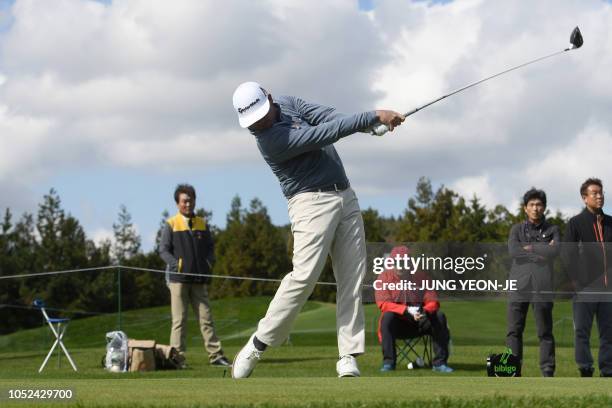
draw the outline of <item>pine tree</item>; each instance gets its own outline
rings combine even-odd
[[[117,223],[113,223],[114,238],[113,251],[112,251],[114,259],[118,264],[121,264],[140,253],[141,239],[136,230],[136,229],[131,220],[131,216],[125,205],[121,204]]]
[[[269,278],[278,279],[290,270],[290,262],[287,256],[286,238],[282,229],[273,225],[268,214],[265,206],[256,198],[251,201],[248,210],[242,209],[240,197],[234,197],[227,219],[227,227],[224,231],[219,232],[216,244],[216,250],[217,260],[214,271],[218,274],[234,276]],[[278,285],[246,280],[239,281],[217,279],[213,281],[214,287],[213,296],[223,296],[234,295],[238,296],[272,294]]]
[[[240,223],[243,221],[244,211],[242,208],[241,198],[237,195],[231,200],[230,210],[226,218],[226,222],[228,226],[234,223]]]
[[[134,303],[130,307],[142,308],[169,304],[169,293],[165,279],[165,275],[155,272],[139,271],[131,271],[134,280],[133,283],[136,289],[132,293],[130,301]],[[156,270],[164,270],[166,266],[159,254],[159,248],[162,230],[165,226],[166,222],[169,217],[169,212],[165,209],[161,215],[159,226],[156,236],[154,249],[146,254],[140,253],[127,261],[126,265]]]
[[[49,193],[43,197],[43,202],[39,204],[39,208],[36,226],[39,237],[39,243],[36,247],[36,262],[34,272],[74,270],[88,267],[86,236],[77,219],[65,213],[61,206],[61,199],[55,190],[51,189]],[[62,274],[27,279],[27,290],[31,297],[40,297],[55,308],[78,308],[83,288],[91,280],[86,273]]]
[[[370,243],[385,242],[388,234],[384,221],[379,215],[378,211],[371,208],[369,208],[362,212],[362,216],[364,224],[366,242]]]
[[[167,221],[169,217],[169,213],[168,210],[164,210],[161,215],[161,219],[156,234],[154,249],[153,251],[156,253],[160,252],[159,251],[161,239],[162,231],[165,226]]]
[[[39,206],[36,226],[38,232],[40,243],[38,254],[38,260],[40,269],[36,272],[59,270],[61,262],[59,258],[61,253],[60,246],[60,229],[65,217],[65,213],[61,208],[61,201],[59,196],[55,190],[51,189],[48,194],[43,197],[43,201]]]
[[[2,280],[2,289],[0,292],[0,304],[5,306],[0,308],[0,335],[8,333],[15,327],[21,327],[19,320],[24,314],[22,309],[20,309],[23,305],[19,300],[19,295],[20,281],[17,279]],[[0,229],[0,276],[10,276],[18,273],[16,266],[16,258],[14,237],[12,221],[12,215],[9,208],[7,208]]]
[[[0,276],[4,275],[6,276],[12,274],[12,269],[10,266],[12,260],[14,243],[12,237],[11,231],[13,227],[12,222],[12,214],[9,208],[6,208],[2,223],[0,227]]]

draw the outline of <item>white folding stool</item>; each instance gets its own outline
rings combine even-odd
[[[68,322],[71,320],[67,318],[50,318],[45,309],[45,305],[43,301],[39,299],[35,299],[33,303],[34,306],[40,309],[44,317],[56,339],[43,362],[39,370],[39,374],[43,370],[58,344],[63,351],[75,372],[78,370],[62,340],[67,328]]]

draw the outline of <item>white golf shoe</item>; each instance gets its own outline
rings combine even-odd
[[[256,349],[253,342],[254,334],[249,339],[247,343],[238,353],[235,357],[232,366],[231,374],[233,379],[248,378],[251,374],[260,358],[263,352]]]
[[[340,358],[336,365],[337,372],[339,377],[360,377],[360,372],[358,368],[356,359],[351,355],[345,355]]]

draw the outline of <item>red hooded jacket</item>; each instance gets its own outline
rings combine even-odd
[[[395,269],[386,269],[376,280],[380,282],[375,284],[375,297],[377,305],[381,311],[381,315],[378,324],[378,335],[379,341],[382,341],[381,326],[382,315],[386,312],[392,312],[398,314],[400,318],[405,320],[409,319],[404,314],[408,306],[421,306],[425,312],[429,314],[434,313],[439,309],[440,305],[437,299],[437,293],[432,290],[421,291],[417,290],[412,291],[407,289],[403,290],[399,289],[391,290],[387,288],[383,288],[383,283],[392,283],[399,284],[402,280],[407,281],[414,282],[417,288],[421,288],[421,281],[429,279],[428,275],[421,271],[417,271],[414,275],[407,274],[401,278]],[[393,259],[396,255],[409,255],[409,249],[404,246],[394,247],[390,255]],[[377,286],[380,290],[376,290]]]

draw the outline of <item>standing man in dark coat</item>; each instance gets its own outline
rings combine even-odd
[[[610,289],[612,274],[612,253],[610,243],[612,239],[612,217],[603,213],[604,197],[602,182],[596,178],[589,178],[582,185],[579,191],[586,207],[581,213],[571,218],[566,227],[563,256],[571,279],[577,291],[573,304],[573,313],[575,332],[575,359],[582,377],[593,377],[593,359],[590,348],[590,337],[593,320],[596,316],[599,333],[599,368],[601,377],[612,377],[612,293]]]
[[[507,315],[507,331],[506,344],[512,349],[512,353],[522,360],[523,352],[523,336],[529,305],[533,308],[540,345],[540,369],[543,377],[553,377],[555,369],[555,343],[553,333],[552,263],[554,258],[558,255],[560,246],[560,235],[558,227],[549,223],[545,220],[544,213],[546,209],[547,199],[544,191],[533,188],[524,194],[523,200],[524,210],[527,217],[526,221],[514,225],[510,232],[508,244],[512,262],[510,274],[510,279],[517,281],[517,292],[511,294]]]

